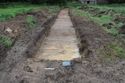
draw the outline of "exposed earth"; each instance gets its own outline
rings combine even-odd
[[[112,51],[113,49],[109,47],[112,42],[116,42],[117,44],[117,40],[112,37],[112,36],[108,34],[98,25],[93,22],[90,21],[86,18],[78,16],[75,16],[72,12],[67,9],[62,9],[64,10],[61,10],[55,22],[55,16],[52,16],[48,14],[44,19],[43,21],[39,20],[39,25],[37,29],[34,29],[30,32],[26,32],[28,31],[24,30],[25,34],[20,36],[19,40],[17,40],[12,48],[7,51],[7,54],[4,60],[1,62],[0,67],[0,83],[125,83],[125,61],[115,56],[112,56],[115,58],[110,59],[107,55],[111,54],[115,55],[115,52]],[[71,63],[73,64],[68,67],[64,67],[62,64],[63,61],[68,61],[66,60],[73,62]],[[43,16],[40,16],[39,19],[43,19]],[[36,13],[40,15],[43,13]],[[27,36],[23,36],[27,34],[30,34]],[[43,24],[42,26],[41,28],[41,24]],[[48,21],[44,21],[47,20],[48,18]],[[22,42],[24,43],[19,43]]]

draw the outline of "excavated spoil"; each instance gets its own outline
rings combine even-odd
[[[116,41],[108,34],[99,27],[101,26],[99,26],[93,22],[90,21],[83,17],[78,16],[74,16],[72,12],[70,12],[70,13],[72,20],[73,23],[76,30],[76,32],[80,41],[80,51],[83,58],[82,57],[82,62],[81,66],[83,67],[78,67],[81,72],[84,72],[83,76],[80,76],[79,78],[79,74],[77,74],[77,79],[81,78],[85,80],[79,81],[76,82],[79,83],[83,83],[81,82],[88,83],[123,83],[125,82],[124,78],[125,74],[124,67],[125,61],[120,59],[121,60],[115,58],[115,62],[113,59],[110,59],[110,61],[106,60],[105,62],[105,56],[107,56],[109,52],[111,55],[115,55],[114,54],[111,49],[112,48],[107,48],[108,45],[111,45],[109,44]]]
[[[38,14],[38,12],[33,13],[35,12],[28,14],[20,15],[14,18],[14,20],[18,19],[19,21],[20,19],[18,27],[24,30],[19,30],[19,32],[20,34],[15,37],[17,38],[14,38],[15,42],[14,43],[12,48],[11,46],[11,49],[7,51],[7,54],[4,60],[1,62],[0,67],[0,83],[8,83],[9,80],[6,80],[9,75],[8,74],[11,70],[15,68],[16,64],[18,63],[18,64],[23,62],[26,59],[30,57],[32,57],[33,53],[34,55],[35,53],[38,49],[39,48],[39,44],[43,41],[44,41],[44,39],[48,34],[50,29],[50,25],[51,27],[56,17],[56,15],[52,15],[54,16],[50,15],[52,14],[48,15],[46,13],[46,17],[44,16],[43,15],[41,11],[40,10]],[[25,20],[24,18],[29,15],[32,15],[38,19],[37,21],[38,23],[36,27],[31,30],[27,29],[27,24],[26,26]],[[12,20],[15,23],[11,25],[13,25],[17,23],[18,21],[17,22]],[[25,26],[21,27],[20,26],[21,24],[22,26],[22,24]],[[6,25],[10,23],[11,23],[13,22],[8,22]],[[9,27],[9,28],[13,30],[13,28]],[[22,18],[23,20],[22,22],[21,20]],[[15,28],[17,29],[16,26]]]
[[[7,55],[7,50],[8,52],[11,48],[12,47],[17,45],[14,44],[18,42],[19,42],[19,41],[23,43],[24,42],[28,41],[33,37],[30,37],[33,32],[34,34],[36,30],[37,31],[39,32],[39,29],[43,29],[41,27],[41,25],[45,24],[47,19],[49,20],[49,19],[54,17],[51,17],[51,13],[50,15],[47,10],[40,10],[42,11],[38,11],[22,14],[20,14],[13,18],[5,22],[0,22],[0,35],[4,36],[11,39],[12,43],[12,44],[10,48],[9,46],[9,48],[5,46],[0,44],[0,63]],[[32,16],[33,17],[37,20],[37,25],[39,26],[35,26],[40,28],[35,28],[31,30],[27,27],[29,27],[27,23],[27,18],[28,16]],[[46,12],[46,16],[45,14]]]

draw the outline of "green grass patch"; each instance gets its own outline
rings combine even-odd
[[[10,38],[6,36],[0,36],[0,43],[6,47],[8,48],[12,46],[12,42],[11,38]]]
[[[99,56],[102,62],[104,61],[105,62],[110,62],[115,60],[119,58],[120,59],[125,59],[125,48],[120,45],[120,43],[112,42],[114,43],[110,43],[106,45],[105,46],[105,47],[97,50],[97,53],[99,53]]]
[[[29,29],[32,29],[36,27],[37,25],[37,21],[35,17],[31,15],[30,15],[26,17],[26,22],[28,26]]]
[[[99,8],[101,10],[106,10],[111,9],[117,12],[118,13],[120,13],[125,14],[125,4],[105,4],[103,5],[88,5],[91,7],[95,8]]]
[[[0,8],[0,21],[5,21],[16,16],[18,14],[29,12],[34,8],[28,7],[30,8],[25,7],[27,8],[23,7],[19,7],[15,8],[11,7],[9,8],[4,8],[6,9]]]
[[[88,18],[88,19],[93,21],[103,27],[104,30],[108,33],[114,36],[118,36],[120,35],[119,32],[119,28],[120,28],[125,24],[121,22],[120,21],[116,23],[114,20],[116,17],[121,15],[124,16],[125,14],[125,4],[107,4],[97,5],[99,4],[95,5],[85,5],[77,3],[76,4],[75,6],[74,3],[70,3],[69,6],[73,11],[73,15],[74,14],[78,16],[83,16]]]
[[[91,17],[91,18],[101,25],[109,23],[112,21],[112,17],[108,15],[103,15],[100,17],[93,17],[95,16]]]
[[[125,49],[116,43],[112,43],[112,44],[108,46],[112,49],[112,51],[115,55],[117,57],[121,58],[125,58]]]
[[[41,8],[43,6],[41,5],[37,5],[23,4],[17,4],[19,5],[14,4],[16,5],[11,6],[13,5],[10,6],[10,5],[4,8],[0,8],[0,21],[5,21],[16,16],[18,14],[22,14],[27,12],[31,12],[32,10],[36,10]]]
[[[47,9],[48,7],[49,13],[53,14],[57,14],[57,13],[60,9],[60,7],[58,6],[46,6]]]
[[[31,12],[33,10],[46,9],[47,9],[51,12],[49,13],[58,13],[56,12],[60,10],[60,7],[55,5],[52,6],[48,5],[43,5],[45,4],[38,5],[24,4],[14,4],[12,5],[7,6],[4,8],[1,7],[0,10],[0,21],[5,21],[11,18],[16,16],[18,14],[26,13],[27,12]]]
[[[112,22],[113,18],[111,16],[107,15],[102,15],[101,17],[95,16],[94,16],[88,12],[87,11],[83,11],[76,8],[77,9],[72,9],[73,14],[77,16],[87,17],[88,19],[93,21],[101,26],[104,24],[107,24]],[[111,27],[109,30],[107,27],[103,27],[104,30],[108,33],[114,36],[116,36],[120,33],[118,33],[118,28],[122,26],[124,24],[122,23],[118,23],[120,24],[116,24],[115,27]]]
[[[105,28],[105,31],[107,31],[107,33],[114,35],[112,36],[117,36],[119,33],[117,29],[115,28],[113,28],[109,29]]]
[[[116,43],[113,43],[109,44],[104,48],[109,50],[111,51],[107,52],[106,56],[107,58],[111,58],[115,57],[120,58],[120,59],[125,58],[125,49],[118,44]]]

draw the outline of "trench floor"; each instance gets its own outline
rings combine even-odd
[[[68,13],[68,9],[63,9],[65,10],[62,10],[59,14],[57,19],[56,20],[54,25],[52,26],[51,31],[49,35],[46,39],[41,46],[40,50],[37,53],[35,57],[36,59],[40,60],[44,59],[45,60],[71,60],[75,58],[79,58],[80,56],[79,51],[77,45],[78,41],[77,43],[77,40],[74,28],[73,29],[73,25],[71,21],[70,17]]]

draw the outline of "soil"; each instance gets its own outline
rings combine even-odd
[[[110,59],[110,63],[107,59],[107,61],[104,61],[105,58],[99,56],[103,56],[107,55],[105,53],[109,53],[113,54],[110,48],[106,48],[106,46],[110,44],[111,42],[115,42],[115,40],[108,34],[100,28],[102,26],[99,26],[96,24],[90,21],[83,17],[75,16],[71,13],[72,20],[75,28],[76,28],[76,32],[80,41],[80,46],[79,44],[81,54],[83,58],[82,59],[82,68],[78,67],[81,72],[84,71],[85,75],[83,73],[83,76],[79,76],[79,74],[77,74],[77,79],[82,78],[82,80],[80,81],[77,80],[77,83],[83,83],[81,82],[88,83],[123,83],[125,82],[124,77],[125,76],[124,72],[124,65],[125,61],[123,60],[115,59],[115,61],[114,61]],[[103,53],[101,51],[101,55],[99,49],[103,49],[101,50],[105,52]]]

